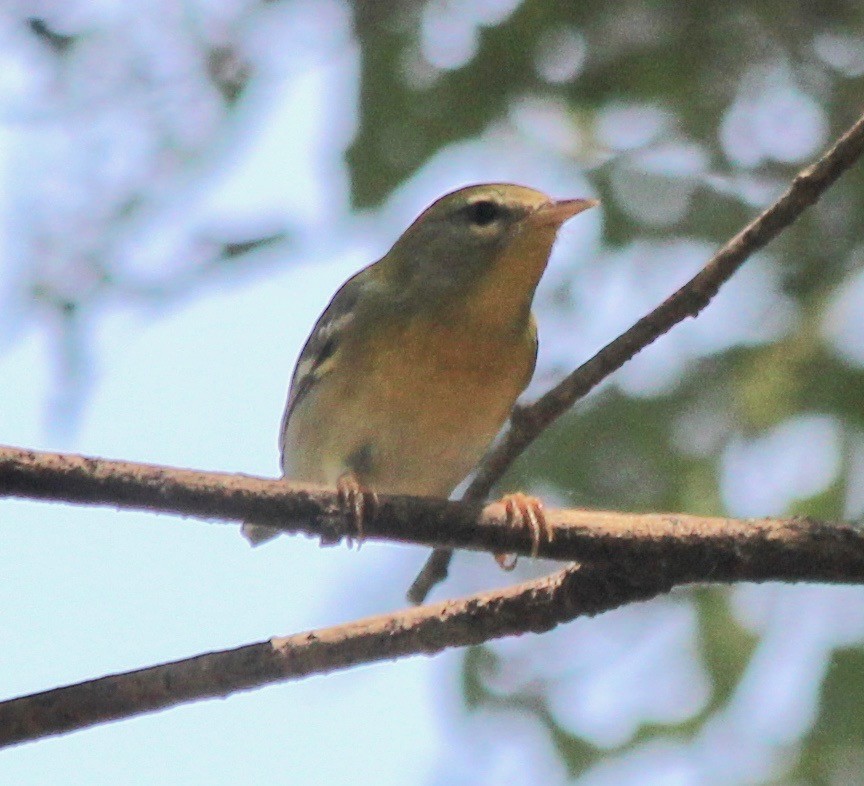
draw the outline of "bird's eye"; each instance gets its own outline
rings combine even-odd
[[[472,224],[482,227],[487,226],[493,222],[501,216],[502,210],[500,206],[494,202],[487,200],[480,200],[469,205],[467,209],[468,215]]]

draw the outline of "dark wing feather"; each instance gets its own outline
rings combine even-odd
[[[357,303],[364,286],[363,277],[365,270],[354,275],[338,290],[316,323],[301,352],[294,370],[282,423],[282,434],[296,408],[318,381],[331,370],[332,364],[328,363],[338,351],[346,331],[350,330],[355,319]]]

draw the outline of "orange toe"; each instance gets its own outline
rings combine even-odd
[[[508,526],[529,529],[532,541],[531,557],[536,558],[538,554],[540,544],[544,537],[548,541],[552,541],[552,533],[547,522],[542,501],[535,497],[518,492],[506,495],[502,498],[501,502],[505,507],[506,517]],[[496,554],[495,558],[501,568],[508,571],[514,568],[518,558],[504,554]]]
[[[376,493],[363,487],[354,473],[349,471],[342,474],[338,479],[336,483],[340,506],[344,518],[350,530],[347,537],[350,548],[356,538],[358,549],[362,544],[364,537],[364,523],[367,517],[373,515],[378,503],[378,499]]]

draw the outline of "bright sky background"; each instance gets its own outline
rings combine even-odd
[[[292,78],[241,146],[241,153],[200,197],[192,215],[181,213],[177,226],[221,216],[299,215],[308,243],[294,264],[243,283],[209,290],[158,315],[119,307],[96,322],[96,374],[74,435],[63,435],[47,427],[46,406],[53,396],[47,333],[32,329],[0,356],[0,433],[3,443],[179,466],[272,475],[278,472],[276,437],[291,368],[309,329],[340,282],[381,253],[422,207],[443,192],[475,180],[516,179],[571,197],[590,193],[581,175],[543,172],[541,157],[507,143],[474,144],[447,154],[394,199],[382,215],[356,220],[349,215],[346,174],[336,163],[349,136],[332,132],[343,119],[322,105],[321,97],[345,90],[355,63],[347,57]],[[359,551],[325,549],[300,538],[285,538],[254,551],[234,527],[143,514],[4,501],[3,520],[11,523],[0,542],[2,630],[0,669],[3,696],[12,696],[401,607],[407,587],[426,550],[366,545]],[[189,783],[403,783],[427,781],[449,746],[442,717],[459,705],[456,653],[413,658],[198,704],[24,746],[0,754],[0,774],[6,783],[154,783],[165,779]],[[26,130],[7,127],[7,155],[26,142]],[[499,579],[488,559],[474,578],[474,588]],[[582,222],[597,242],[600,216]],[[449,589],[469,589],[464,578]]]
[[[255,276],[209,286],[160,310],[118,304],[92,324],[94,375],[72,432],[55,429],[48,414],[56,392],[51,337],[37,322],[13,321],[12,335],[0,332],[0,443],[178,466],[275,476],[277,432],[292,365],[315,319],[343,279],[381,254],[424,206],[447,190],[475,181],[515,180],[563,197],[593,195],[587,179],[572,167],[556,108],[525,103],[502,126],[439,155],[374,215],[352,215],[342,156],[353,132],[357,62],[341,5],[297,5],[296,17],[273,21],[305,32],[308,51],[255,48],[263,85],[209,174],[178,184],[154,208],[160,233],[142,238],[128,268],[156,271],[191,228],[283,220],[297,227],[288,265],[263,265]],[[233,526],[91,508],[2,501],[0,551],[0,695],[5,698],[399,608],[426,550],[368,544],[358,552],[287,537],[252,551]],[[527,718],[461,710],[458,652],[386,663],[190,705],[0,752],[0,783],[143,784],[161,783],[262,784],[564,783],[567,773],[544,732]],[[807,726],[816,699],[800,690],[817,684],[830,647],[864,636],[864,607],[849,590],[816,588],[744,588],[734,594],[746,625],[769,633],[733,703],[691,745],[642,747],[588,776],[589,784],[746,782],[781,762],[785,746]],[[686,597],[674,597],[497,645],[519,668],[500,677],[503,689],[552,671],[561,679],[554,712],[575,732],[598,745],[617,745],[631,738],[642,721],[673,722],[697,712],[707,697],[706,679],[695,648],[695,611]],[[636,244],[597,261],[603,212],[596,209],[567,226],[541,289],[541,304],[558,284],[577,281],[573,299],[589,306],[565,315],[541,308],[540,388],[555,370],[571,368],[672,291],[705,260],[711,249],[697,242]],[[751,263],[713,306],[629,364],[614,380],[631,395],[651,395],[675,383],[690,357],[782,334],[795,320],[765,257]],[[794,469],[807,461],[808,494],[827,487],[836,472],[837,436],[831,422],[811,417],[790,421],[760,441],[738,441],[724,461],[725,501],[732,513],[759,515],[781,509],[801,486]],[[70,165],[69,184],[81,184],[50,126],[37,140],[12,114],[0,115],[0,213],[3,221],[0,296],[11,279],[22,167],[45,161],[45,150]],[[668,119],[649,112],[624,118],[622,108],[604,132],[610,149],[625,150],[650,138]],[[487,556],[460,556],[445,592],[455,595],[517,578],[500,574]],[[0,53],[0,95],[13,105],[34,90],[25,57]],[[691,150],[666,150],[664,162],[693,168],[694,180],[711,175]],[[119,124],[130,150],[143,145],[133,124]],[[686,209],[690,193],[658,201],[658,206]],[[807,609],[807,626],[786,625],[791,609]],[[739,483],[758,468],[766,474],[751,489]],[[735,305],[735,326],[729,329],[724,300]],[[837,336],[850,323],[838,305]],[[751,113],[723,132],[732,138]],[[0,17],[0,43],[13,40]]]

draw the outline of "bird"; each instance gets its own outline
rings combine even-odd
[[[336,292],[314,326],[300,354],[293,373],[280,430],[281,466],[284,478],[333,485],[347,514],[361,535],[364,513],[379,493],[447,497],[471,471],[497,435],[534,372],[538,346],[537,324],[532,312],[533,298],[562,223],[599,203],[590,198],[557,200],[535,189],[511,183],[486,183],[463,187],[439,198],[421,213],[382,258],[353,275]],[[520,494],[503,498],[509,514],[531,526],[535,543],[541,538],[542,508],[534,499]],[[254,546],[279,534],[273,527],[246,522],[242,532]]]

